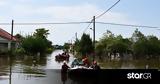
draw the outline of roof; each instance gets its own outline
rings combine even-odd
[[[0,37],[5,38],[3,39],[11,40],[11,34],[10,34],[1,28],[0,29]],[[12,41],[17,41],[17,40],[13,35]]]

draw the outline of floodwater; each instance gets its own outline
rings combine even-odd
[[[1,57],[0,60],[0,84],[63,84],[63,82],[61,78],[61,73],[60,69],[61,69],[62,62],[59,62],[55,61],[55,55],[64,52],[60,50],[57,50],[52,53],[52,54],[45,57],[36,57],[36,58],[29,56],[22,57],[18,56],[12,60],[12,66],[10,70],[10,62],[9,58],[5,57]],[[68,64],[69,66],[71,62],[74,59],[72,55],[71,56],[69,62],[68,60]],[[69,84],[70,84],[69,80],[65,82]],[[10,72],[11,69],[11,74]]]
[[[62,75],[60,70],[61,68],[62,62],[59,62],[55,61],[55,55],[56,55],[63,52],[62,50],[56,50],[50,55],[43,57],[42,57],[22,56],[17,56],[14,58],[12,58],[12,64],[10,68],[10,59],[6,57],[0,57],[0,84],[93,84],[93,80],[84,80],[78,79],[81,81],[76,81],[71,79],[66,76],[64,76]],[[142,64],[142,65],[137,62],[133,63],[129,63],[129,64],[124,62],[122,63],[116,62],[112,62],[115,64],[108,63],[108,68],[116,69],[117,68],[128,68],[126,67],[133,69],[131,68],[136,68],[135,65],[136,64],[140,64],[138,65],[144,66],[145,63]],[[159,61],[156,63],[150,62],[154,64],[152,65],[158,68],[160,67],[160,63]],[[74,58],[73,59],[73,55],[70,54],[71,56],[68,62],[67,61],[68,65],[70,65]],[[109,65],[110,64],[112,65]]]

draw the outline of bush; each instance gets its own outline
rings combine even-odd
[[[28,53],[37,54],[39,51],[41,54],[45,52],[47,48],[47,45],[45,39],[38,37],[29,36],[23,40],[22,43],[22,48],[24,48],[24,50]]]
[[[46,53],[48,53],[49,54],[53,52],[54,48],[47,48]]]
[[[25,54],[25,50],[22,48],[17,48],[15,51],[16,54]]]

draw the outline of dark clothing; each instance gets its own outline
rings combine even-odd
[[[64,83],[62,84],[66,84],[65,83],[67,80],[67,73],[61,73],[61,81]]]
[[[61,69],[62,73],[67,73],[69,66],[67,64],[63,64],[62,67],[62,71]]]
[[[95,70],[99,70],[100,68],[100,66],[96,65],[92,65],[91,68],[93,68]]]
[[[94,67],[95,70],[99,70],[100,68],[100,66],[96,65]]]

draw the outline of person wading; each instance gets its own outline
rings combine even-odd
[[[61,71],[63,73],[67,73],[68,69],[71,68],[67,65],[66,61],[64,61],[62,66]]]
[[[67,72],[70,67],[67,65],[66,61],[64,61],[61,69],[61,82],[62,80],[63,84],[65,84],[65,83],[67,80]]]

